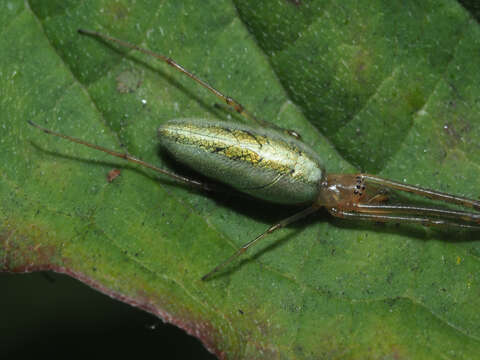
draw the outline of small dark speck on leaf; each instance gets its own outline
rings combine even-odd
[[[121,170],[117,169],[112,169],[107,175],[107,181],[111,183],[112,182],[121,174]]]

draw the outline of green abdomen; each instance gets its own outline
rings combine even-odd
[[[160,142],[176,160],[211,178],[227,184],[240,191],[261,199],[273,202],[287,204],[296,204],[313,202],[317,195],[319,183],[324,173],[323,166],[315,152],[299,141],[273,130],[249,127],[244,125],[193,119],[170,120],[159,128]]]

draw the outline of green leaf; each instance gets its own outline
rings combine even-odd
[[[213,280],[203,283],[199,278],[241,245],[265,230],[269,225],[297,211],[234,196],[201,194],[91,149],[46,135],[27,125],[27,119],[57,131],[133,155],[174,171],[196,176],[164,156],[156,141],[156,127],[172,118],[230,118],[229,114],[211,106],[219,100],[160,61],[77,33],[78,28],[98,30],[166,54],[225,93],[235,98],[258,116],[302,134],[304,141],[320,153],[329,172],[365,171],[443,191],[477,198],[479,190],[480,76],[480,32],[477,22],[455,1],[360,2],[356,1],[201,1],[136,1],[33,1],[8,1],[0,6],[0,47],[5,50],[0,58],[0,200],[0,269],[9,272],[26,272],[47,269],[68,274],[109,295],[150,312],[198,337],[218,358],[466,358],[474,358],[480,350],[479,235],[411,226],[350,223],[333,219],[324,212],[274,234]],[[106,177],[116,167],[122,174],[109,183]]]

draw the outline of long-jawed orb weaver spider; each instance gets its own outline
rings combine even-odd
[[[273,225],[264,232],[238,249],[234,254],[203,276],[201,280],[206,280],[269,234],[294,222],[324,207],[334,216],[346,219],[382,222],[413,223],[429,226],[449,226],[480,230],[480,213],[409,204],[391,204],[392,192],[404,192],[435,200],[451,203],[480,211],[479,201],[393,181],[367,174],[327,174],[319,156],[309,147],[301,141],[298,133],[255,118],[237,101],[214,88],[187,70],[170,58],[104,34],[86,30],[78,30],[81,33],[117,43],[125,47],[156,57],[189,77],[215,95],[238,113],[255,122],[255,126],[199,119],[179,119],[168,121],[159,127],[158,133],[161,144],[176,160],[191,167],[202,174],[226,184],[239,191],[264,200],[277,203],[306,206],[303,210]],[[197,181],[157,167],[125,153],[118,152],[69,136],[52,131],[29,121],[29,123],[45,132],[104,152],[151,169],[192,187],[215,192],[215,185]]]

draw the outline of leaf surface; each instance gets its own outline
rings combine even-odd
[[[297,132],[321,155],[330,172],[365,171],[443,191],[477,197],[479,180],[480,40],[478,23],[455,1],[368,2],[368,6],[354,1],[202,1],[136,1],[51,1],[7,2],[0,12],[0,48],[9,50],[0,57],[0,152],[0,268],[11,273],[47,269],[67,273],[113,297],[151,312],[195,335],[220,358],[432,358],[472,358],[480,351],[479,235],[427,229],[421,227],[350,223],[332,219],[324,212],[274,234],[223,273],[206,283],[199,278],[241,245],[297,210],[226,195],[201,194],[102,153],[43,134],[25,123],[28,119],[57,131],[138,156],[147,161],[183,174],[196,175],[165,157],[157,143],[156,129],[162,122],[175,118],[230,119],[230,114],[212,106],[217,100],[206,91],[159,61],[76,33],[77,28],[96,29],[169,56],[241,103],[260,117]],[[117,167],[122,174],[108,183],[107,174]]]

